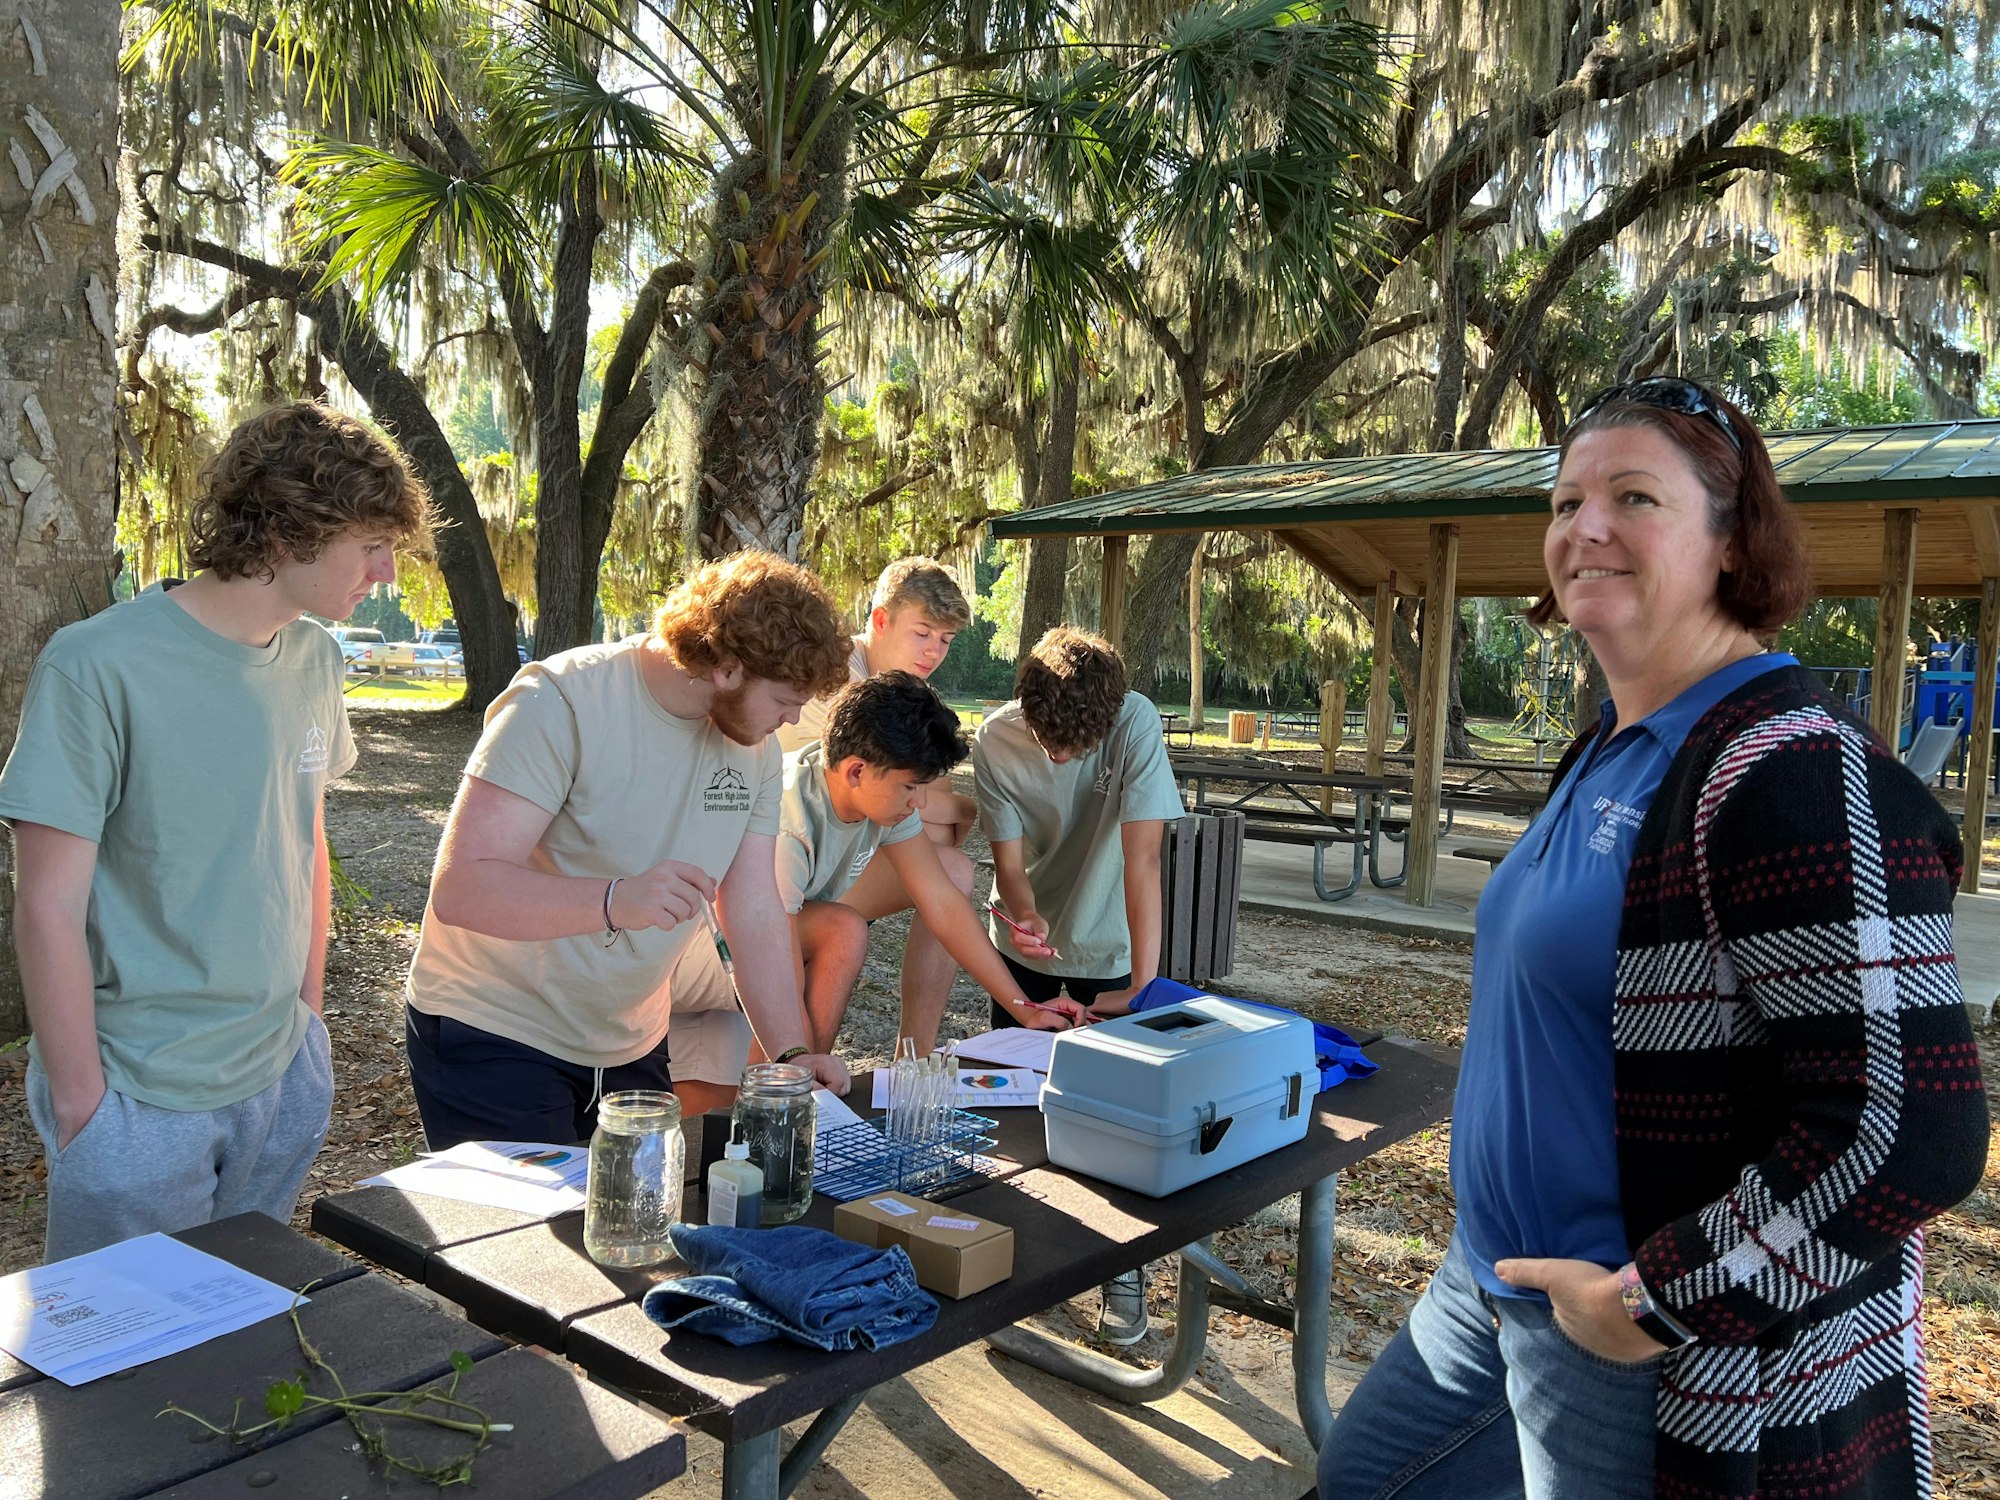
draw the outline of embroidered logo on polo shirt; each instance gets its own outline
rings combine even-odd
[[[724,813],[749,812],[752,806],[751,790],[743,774],[733,767],[725,766],[717,770],[703,793],[703,811]]]
[[[316,723],[310,728],[305,745],[297,758],[296,769],[297,774],[316,774],[325,772],[329,769],[330,759],[326,736]]]
[[[1636,829],[1642,824],[1643,814],[1641,810],[1600,795],[1593,803],[1593,810],[1600,814],[1600,820],[1588,842],[1588,847],[1594,852],[1605,854],[1613,852],[1621,829]]]

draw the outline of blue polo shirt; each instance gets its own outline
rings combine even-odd
[[[1614,1135],[1612,1026],[1616,956],[1627,871],[1636,834],[1671,761],[1694,724],[1719,701],[1762,673],[1798,664],[1789,654],[1766,652],[1725,666],[1606,742],[1603,729],[1484,887],[1476,920],[1470,1017],[1453,1114],[1451,1172],[1461,1234],[1480,1285],[1499,1296],[1545,1296],[1505,1286],[1493,1273],[1493,1262],[1511,1256],[1573,1258],[1615,1268],[1631,1258],[1623,1221]],[[1602,726],[1610,725],[1615,706],[1605,703]]]

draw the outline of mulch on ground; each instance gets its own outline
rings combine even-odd
[[[410,1157],[422,1144],[402,1051],[401,987],[414,946],[437,840],[479,724],[470,714],[356,707],[350,713],[362,761],[329,797],[328,828],[346,875],[369,894],[344,914],[328,960],[327,1017],[335,1042],[337,1098],[328,1140],[301,1203]],[[1297,919],[1245,914],[1227,992],[1290,1004],[1323,1018],[1455,1047],[1463,1042],[1470,975],[1469,951],[1424,940],[1378,937]],[[1931,1226],[1928,1241],[1926,1322],[1941,1496],[2000,1500],[2000,1369],[2000,1150],[1993,1152],[1981,1192]],[[1371,1358],[1398,1327],[1443,1255],[1455,1212],[1448,1182],[1449,1125],[1379,1153],[1340,1180],[1337,1253],[1331,1294],[1335,1353],[1356,1361]],[[0,1082],[12,1104],[0,1113],[0,1273],[39,1260],[44,1172],[21,1087],[25,1050],[0,1052]],[[896,975],[908,919],[875,923],[866,967],[839,1042],[856,1069],[887,1062],[897,1029]],[[1220,1254],[1267,1294],[1288,1301],[1295,1295],[1294,1200],[1216,1238]],[[967,1036],[985,1028],[985,999],[961,977],[953,993],[946,1033]],[[1149,1293],[1156,1321],[1172,1317],[1172,1267],[1155,1266]],[[1994,1026],[1980,1032],[1989,1093],[2000,1089]],[[1254,1325],[1236,1313],[1214,1314],[1217,1337],[1245,1336]],[[1157,1357],[1165,1341],[1157,1333],[1125,1357]],[[1072,1314],[1087,1328],[1095,1311],[1080,1304]]]

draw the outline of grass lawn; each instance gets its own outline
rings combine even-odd
[[[350,674],[346,680],[345,695],[349,703],[364,703],[374,707],[402,707],[431,709],[445,707],[462,696],[465,686],[462,678],[445,679],[407,676],[369,677]]]

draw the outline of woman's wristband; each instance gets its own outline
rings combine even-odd
[[[1670,1350],[1695,1341],[1696,1335],[1659,1305],[1645,1286],[1635,1263],[1629,1262],[1617,1272],[1621,1300],[1628,1315],[1638,1327],[1657,1342]]]

